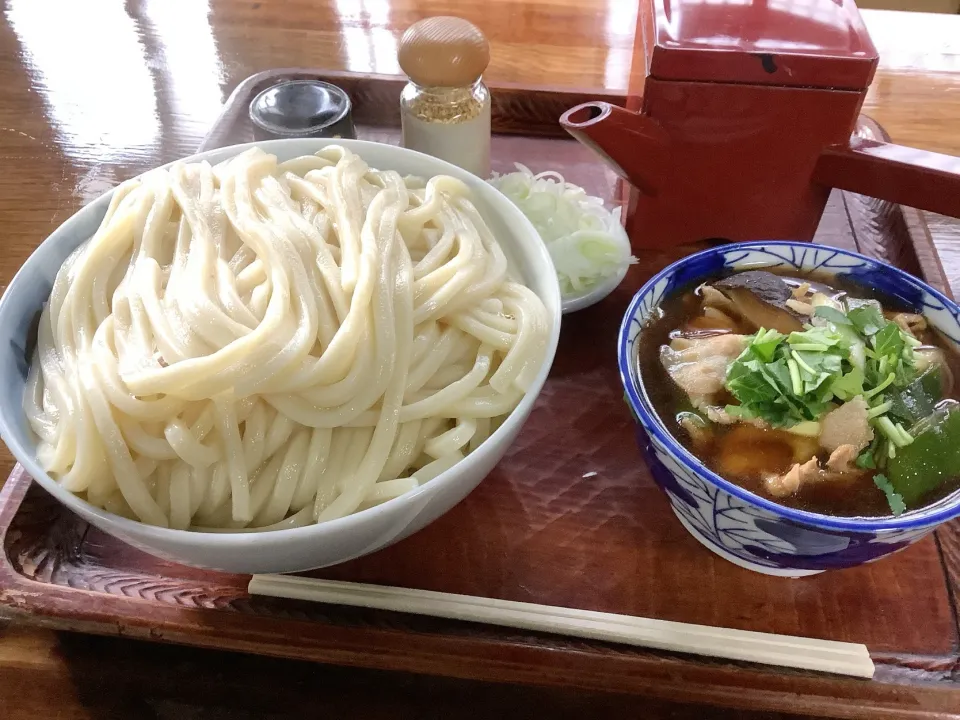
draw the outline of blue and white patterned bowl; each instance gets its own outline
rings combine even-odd
[[[960,490],[932,505],[896,517],[874,518],[839,518],[787,508],[753,494],[713,473],[672,437],[654,411],[637,371],[635,346],[645,321],[666,297],[715,276],[726,269],[773,268],[808,271],[819,270],[841,275],[899,300],[923,315],[956,348],[960,342],[960,307],[947,297],[905,272],[865,256],[825,246],[795,242],[756,242],[734,244],[694,254],[674,263],[652,278],[634,297],[624,317],[618,340],[619,369],[628,402],[638,423],[637,438],[656,481],[668,496],[672,509],[686,529],[711,551],[742,567],[766,574],[797,577],[871,562],[914,543],[947,520],[960,515]]]

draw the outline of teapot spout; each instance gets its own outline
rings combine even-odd
[[[665,155],[667,136],[662,127],[649,117],[606,102],[597,101],[584,103],[565,112],[560,119],[561,126],[576,139],[596,152],[619,175],[647,195],[657,195],[656,178],[660,176],[661,163]]]

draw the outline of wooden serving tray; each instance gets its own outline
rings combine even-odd
[[[960,587],[960,530],[955,523],[883,562],[798,580],[767,577],[738,568],[703,549],[676,520],[641,459],[619,381],[615,353],[617,327],[632,295],[652,273],[693,248],[643,253],[619,290],[595,307],[566,317],[552,374],[521,436],[492,474],[462,503],[425,530],[377,554],[314,573],[321,577],[403,586],[866,644],[878,665],[875,680],[867,681],[699,658],[453,621],[247,596],[247,577],[193,569],[157,560],[101,533],[55,503],[17,467],[0,493],[0,611],[23,621],[52,627],[343,664],[477,679],[641,694],[685,701],[843,717],[960,718],[960,651],[955,605]],[[494,86],[493,168],[504,172],[520,161],[535,171],[553,169],[613,202],[619,197],[616,179],[588,150],[564,136],[555,119],[569,106],[604,94]],[[943,290],[949,289],[926,226],[917,211],[847,193],[834,192],[818,232],[817,241],[861,251],[898,264]],[[236,88],[202,149],[252,140],[245,109],[256,92],[283,77],[319,77],[343,86],[352,97],[359,137],[397,143],[399,79],[282,69],[253,76]],[[880,136],[883,131],[865,119],[858,132]]]

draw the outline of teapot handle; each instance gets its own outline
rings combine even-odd
[[[960,218],[960,158],[948,155],[892,144],[869,138],[853,136],[848,145],[830,146],[823,151],[815,167],[813,178],[817,183],[874,197],[925,210]]]

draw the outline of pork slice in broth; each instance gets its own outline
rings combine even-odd
[[[728,365],[745,349],[747,342],[746,336],[738,334],[724,333],[710,336],[693,338],[681,337],[673,339],[670,345],[661,347],[661,362],[671,378],[690,398],[695,406],[723,390]]]
[[[795,494],[803,485],[813,482],[818,482],[821,474],[818,460],[815,456],[803,464],[798,463],[793,465],[790,470],[781,475],[770,473],[764,476],[764,486],[769,494],[775,497],[783,497]]]
[[[829,473],[838,474],[859,474],[863,471],[856,467],[855,461],[861,449],[849,444],[844,444],[836,448],[831,454],[826,464],[826,469]]]
[[[831,455],[827,461],[825,467],[821,467],[818,459],[815,455],[805,462],[795,464],[784,474],[768,473],[763,476],[764,488],[774,497],[784,497],[796,494],[806,485],[818,483],[852,483],[865,472],[853,465],[859,451],[852,445],[840,445]]]
[[[826,414],[821,422],[820,445],[826,450],[831,453],[846,445],[852,446],[858,452],[867,446],[874,439],[874,432],[869,423],[869,405],[862,395],[859,395]]]

